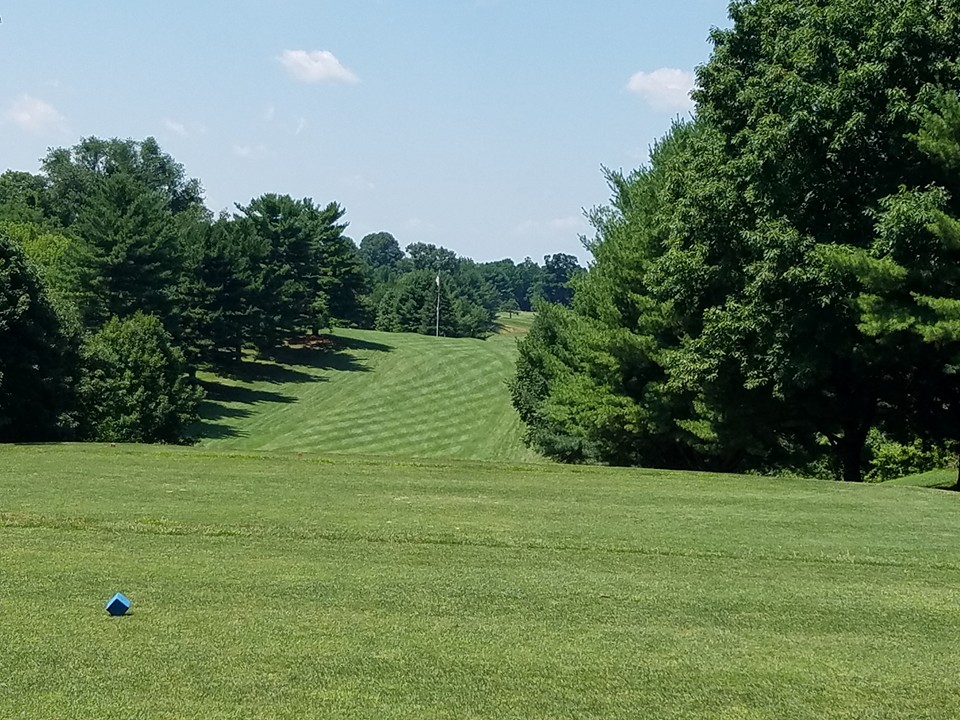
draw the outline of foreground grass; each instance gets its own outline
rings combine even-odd
[[[202,410],[205,421],[196,431],[203,445],[219,449],[288,450],[518,461],[535,460],[535,454],[522,445],[520,420],[511,405],[506,380],[512,375],[516,355],[515,338],[522,328],[486,340],[437,338],[418,335],[342,330],[329,337],[329,344],[316,348],[290,348],[278,356],[279,363],[246,362],[230,377],[201,376],[210,398]]]
[[[0,716],[7,718],[796,718],[955,718],[959,700],[960,626],[960,495],[918,489],[591,468],[458,462],[389,462],[370,458],[95,446],[0,447]],[[103,613],[103,602],[119,589],[134,599],[133,614],[117,621]]]

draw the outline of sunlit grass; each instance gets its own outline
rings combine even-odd
[[[278,363],[243,362],[230,377],[201,376],[210,398],[202,410],[207,421],[198,431],[203,445],[223,449],[273,449],[495,460],[531,460],[537,457],[523,445],[521,423],[511,404],[506,382],[512,376],[516,354],[515,335],[496,336],[487,340],[438,338],[419,335],[342,330],[329,337],[330,343],[317,348],[291,348],[278,355]]]
[[[46,446],[0,448],[0,715],[4,718],[377,718],[955,718],[960,694],[954,671],[960,661],[960,495],[921,489],[615,469],[450,461],[386,460],[361,456],[102,446]],[[134,600],[130,617],[109,619],[102,605],[117,590]]]

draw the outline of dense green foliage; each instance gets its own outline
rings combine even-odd
[[[531,311],[537,301],[569,305],[573,296],[573,281],[583,271],[574,256],[560,253],[545,257],[543,268],[528,258],[518,265],[508,259],[485,263],[459,257],[448,249],[424,243],[412,243],[403,252],[392,234],[381,232],[365,236],[360,243],[360,253],[366,265],[368,286],[371,290],[367,302],[375,329],[396,332],[437,333],[437,304],[439,299],[439,333],[444,336],[482,338],[494,331],[497,312]]]
[[[713,31],[714,55],[698,72],[696,119],[676,126],[655,148],[649,165],[629,175],[611,174],[612,204],[595,212],[594,265],[578,285],[572,313],[560,309],[542,314],[522,351],[513,393],[532,443],[552,456],[572,460],[740,470],[830,471],[847,480],[860,480],[870,460],[865,444],[872,428],[908,446],[916,439],[935,445],[957,440],[960,305],[957,159],[960,155],[960,115],[955,98],[960,82],[960,8],[935,0],[908,2],[751,0],[731,4],[732,29]]]
[[[956,542],[957,496],[923,489],[618,469],[422,460],[416,462],[325,455],[91,445],[4,449],[0,454],[0,662],[5,716],[22,720],[109,718],[375,718],[382,720],[477,718],[700,718],[820,720],[944,720],[955,717],[960,695],[951,673],[960,661],[960,547]],[[133,600],[132,615],[114,621],[102,605],[119,588]]]
[[[103,442],[178,442],[185,437],[186,428],[197,419],[202,392],[188,381],[185,360],[156,316],[137,313],[121,321],[114,317],[97,332],[86,339],[81,349],[81,371],[77,390],[80,413],[79,438]]]
[[[78,351],[103,345],[102,328],[143,313],[157,319],[170,337],[172,353],[181,353],[192,377],[198,368],[229,370],[249,349],[262,358],[276,357],[289,343],[316,342],[321,329],[341,326],[483,338],[495,332],[497,311],[529,309],[536,298],[569,303],[571,278],[579,269],[573,256],[548,256],[544,269],[529,260],[517,267],[511,260],[480,264],[433,245],[413,242],[404,252],[390,233],[374,233],[356,245],[346,234],[345,209],[335,202],[319,205],[311,199],[266,193],[214,219],[203,205],[202,185],[150,138],[140,141],[89,137],[70,148],[50,149],[37,175],[11,170],[0,175],[0,229],[19,246],[34,270],[42,286],[11,286],[5,301],[14,306],[23,297],[42,297],[34,307],[50,306],[50,321],[70,328],[61,338],[54,329],[34,334],[49,356],[65,355],[88,364],[103,355]],[[128,408],[143,401],[144,395],[113,396],[100,406],[87,401],[73,405],[81,369],[73,368],[42,386],[62,399],[62,407],[39,403],[64,417],[22,424],[17,439],[40,441],[62,437],[119,438],[168,442],[183,441],[184,420],[195,412],[186,392],[155,398],[158,406],[170,400],[183,406],[168,409],[180,421],[132,420]],[[37,386],[8,380],[0,408],[9,428],[25,408],[36,403]],[[112,391],[133,393],[133,385],[113,384]],[[34,317],[24,326],[34,328],[44,323]],[[79,419],[81,435],[71,434]],[[87,383],[95,369],[85,367]]]
[[[52,305],[34,268],[26,259],[21,247],[0,228],[0,442],[33,440],[37,438],[60,439],[68,436],[73,427],[72,378],[76,368],[75,350],[69,330]]]

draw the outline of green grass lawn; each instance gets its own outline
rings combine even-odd
[[[952,488],[957,482],[957,468],[946,469],[934,470],[922,473],[907,476],[887,481],[885,484],[901,486],[910,486],[932,488]]]
[[[202,410],[205,421],[196,431],[203,445],[218,449],[286,450],[522,461],[537,458],[521,441],[521,423],[511,404],[506,382],[512,376],[516,353],[516,337],[525,330],[511,326],[511,330],[484,340],[446,338],[352,330],[338,330],[323,347],[289,348],[278,355],[279,363],[246,361],[229,378],[200,374],[209,397]],[[514,318],[524,325],[530,318]]]
[[[536,313],[530,312],[517,312],[513,313],[501,313],[498,317],[498,323],[500,330],[500,334],[511,335],[521,335],[529,331],[536,317]]]
[[[376,718],[725,718],[729,719],[956,718],[960,704],[960,495],[923,489],[614,469],[453,461],[391,461],[361,456],[126,447],[54,446],[0,447],[0,718]],[[134,600],[131,616],[111,620],[102,605],[118,589]]]

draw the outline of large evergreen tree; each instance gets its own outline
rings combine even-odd
[[[74,247],[70,260],[76,298],[89,325],[97,328],[112,316],[127,317],[138,311],[156,315],[170,331],[175,331],[178,323],[174,313],[172,292],[182,273],[178,228],[162,194],[145,186],[135,177],[122,171],[93,179],[72,229],[82,241]]]

